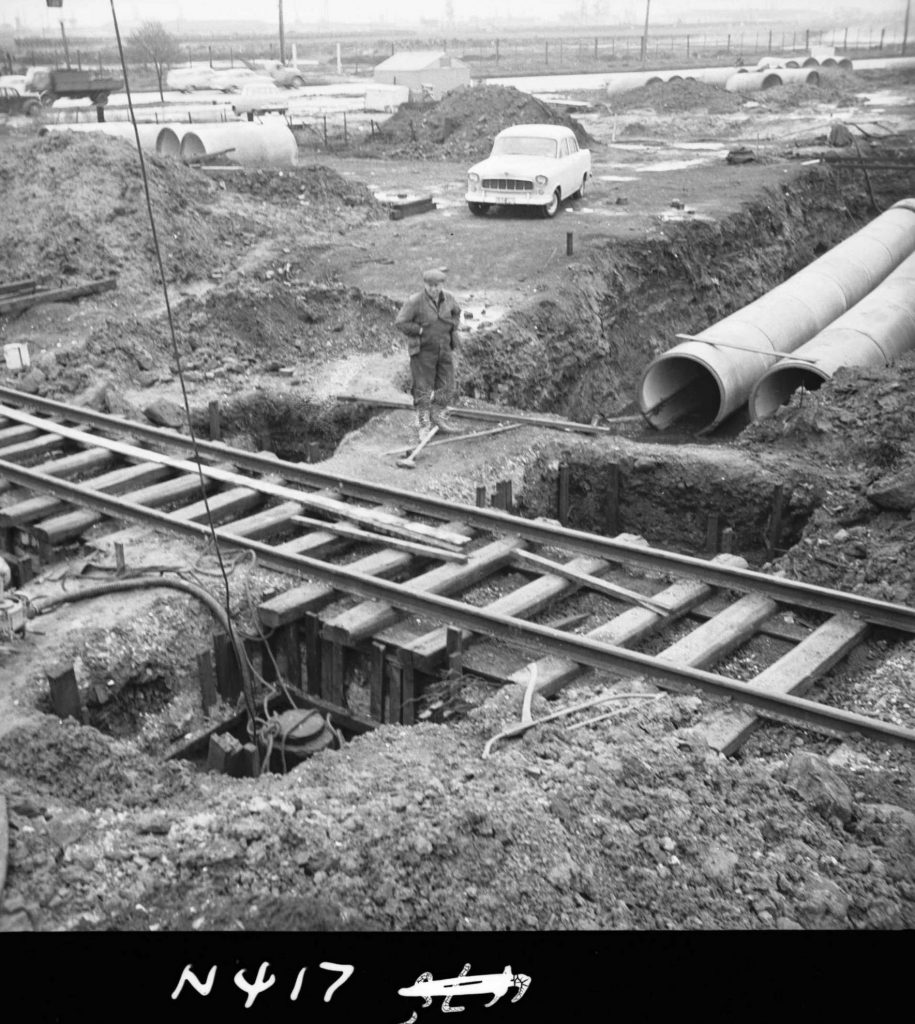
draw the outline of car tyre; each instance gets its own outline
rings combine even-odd
[[[583,177],[581,185],[578,190],[574,193],[573,198],[580,199],[584,197],[586,193],[587,187],[587,180],[588,176],[586,173]]]
[[[552,195],[548,203],[541,208],[542,216],[546,218],[551,218],[555,216],[558,211],[560,203],[560,190],[557,188]]]
[[[301,77],[295,76],[290,83],[292,88],[300,88],[304,86],[305,82]]]
[[[471,213],[476,216],[483,216],[488,212],[490,204],[477,202],[468,201],[468,207]]]
[[[37,101],[33,101],[25,105],[23,112],[27,117],[36,117],[40,115],[41,109],[41,104]]]
[[[55,100],[55,96],[53,92],[49,90],[46,90],[40,93],[40,101],[43,106],[51,106]]]

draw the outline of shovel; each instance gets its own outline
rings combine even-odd
[[[397,460],[396,465],[402,468],[415,468],[415,459],[424,448],[438,432],[439,427],[433,426],[415,449],[408,455],[401,459]]]

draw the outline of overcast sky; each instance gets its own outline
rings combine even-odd
[[[651,0],[651,19],[655,24],[669,24],[687,16],[690,10],[718,11],[738,24],[749,10],[773,12],[815,10],[821,12],[859,13],[860,20],[893,18],[896,10],[901,24],[907,0],[875,0],[844,3],[839,0]],[[640,23],[645,13],[645,0],[503,0],[496,6],[490,0],[450,0],[455,20],[504,18],[553,20],[563,16],[578,20],[582,7],[589,13],[588,20],[615,25],[625,21]],[[283,0],[285,22],[382,23],[403,25],[444,19],[448,0],[402,0],[387,6],[374,0]],[[196,20],[236,20],[276,22],[278,3],[272,0],[114,0],[120,25],[125,29],[147,20],[160,21],[173,29],[179,27],[181,18],[187,23]],[[44,0],[0,0],[0,22],[50,32],[57,32],[61,17],[67,27],[111,25],[110,0],[63,0],[63,8],[47,9]]]

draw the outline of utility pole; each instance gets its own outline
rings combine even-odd
[[[911,0],[907,0],[903,34],[903,38],[901,50],[901,54],[905,57],[906,52],[908,31],[909,27]]]
[[[280,57],[281,64],[285,64],[285,38],[284,31],[283,8],[283,0],[278,0],[279,41]]]
[[[646,63],[647,56],[650,4],[651,0],[646,0],[646,6],[645,23],[641,46],[641,61],[643,65]]]

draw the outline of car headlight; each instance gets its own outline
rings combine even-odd
[[[548,180],[547,176],[541,174],[535,177],[535,183],[540,186],[543,186],[547,184]]]
[[[480,175],[476,173],[472,172],[468,174],[468,181],[471,186],[477,185],[480,180]]]

